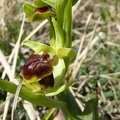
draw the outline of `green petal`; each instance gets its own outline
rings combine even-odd
[[[71,48],[67,48],[61,47],[63,48],[58,48],[56,51],[56,53],[57,57],[62,58],[67,58],[68,57],[73,59],[75,57],[75,53]]]
[[[54,96],[60,93],[68,88],[73,82],[74,81],[72,81],[68,82],[68,83],[58,87],[50,88],[43,90],[41,91],[44,92],[45,96]]]
[[[41,95],[36,95],[31,91],[26,88],[27,87],[22,86],[20,92],[19,96],[25,100],[26,100],[36,105],[41,106],[51,107],[56,108],[60,108],[66,106],[66,103],[61,101],[57,101],[53,99],[51,99],[45,96]],[[0,88],[11,93],[15,94],[17,87],[18,86],[14,84],[14,83],[3,80],[0,79]]]
[[[36,7],[28,3],[25,3],[23,6],[23,10],[29,18],[31,15],[33,15],[34,11],[35,11]]]

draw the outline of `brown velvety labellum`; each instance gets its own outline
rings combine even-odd
[[[43,78],[43,77],[47,76],[51,74],[53,70],[53,68],[51,64],[51,60],[52,61],[49,56],[50,55],[43,53],[45,54],[40,55],[36,55],[34,54],[30,55],[24,66],[23,66],[21,74],[23,75],[26,80],[28,80],[35,76],[39,79],[38,80]]]
[[[55,12],[55,11],[52,7],[48,6],[43,6],[45,7],[38,8],[34,11],[37,12],[43,13],[48,11]]]
[[[54,85],[54,81],[53,74],[50,74],[50,75],[43,78],[38,82],[46,88],[55,86]]]

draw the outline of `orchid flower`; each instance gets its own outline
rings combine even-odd
[[[63,83],[63,79],[67,71],[67,67],[69,62],[69,59],[73,59],[75,57],[75,53],[74,52],[70,46],[71,42],[71,40],[66,40],[71,37],[66,38],[71,31],[68,30],[68,25],[66,24],[71,24],[71,8],[72,4],[71,1],[65,2],[67,6],[64,6],[65,11],[64,12],[64,21],[59,20],[59,17],[55,16],[57,12],[57,15],[60,9],[57,9],[57,6],[60,6],[57,1],[51,6],[50,5],[52,4],[47,4],[40,0],[35,0],[34,2],[36,6],[31,5],[27,3],[23,6],[25,12],[28,16],[29,17],[27,21],[38,21],[46,19],[49,19],[50,22],[52,27],[52,31],[51,29],[53,35],[51,39],[50,40],[50,46],[46,45],[42,43],[29,40],[25,40],[23,41],[23,45],[25,45],[32,49],[34,52],[34,54],[30,55],[23,68],[20,74],[23,78],[23,83],[27,88],[31,89],[34,93],[39,94],[50,95],[54,95],[58,94],[68,88],[68,86],[72,84],[72,82],[62,85]],[[68,12],[69,18],[68,23],[66,22],[66,18],[65,14],[67,14]],[[62,28],[60,24],[64,24]],[[59,92],[56,91],[58,90]]]

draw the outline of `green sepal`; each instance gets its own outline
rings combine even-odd
[[[55,9],[55,0],[40,0],[42,1],[48,5]]]
[[[36,21],[40,21],[46,19],[47,19],[51,16],[55,16],[57,14],[55,12],[51,11],[45,11],[47,12],[39,13],[41,12],[36,12],[31,16],[28,18],[27,22]]]
[[[57,87],[61,85],[66,72],[65,63],[63,59],[58,59],[58,64],[55,66],[53,66],[54,71],[53,69],[54,80],[55,82],[54,87]]]
[[[52,66],[56,66],[58,63],[59,58],[55,55],[52,63]]]
[[[42,51],[43,51],[52,55],[55,55],[55,51],[54,48],[51,47],[42,43],[37,42],[28,40],[24,40],[23,43],[23,45],[25,45],[29,47],[30,48],[35,51],[35,54],[37,54],[41,52]]]
[[[54,96],[62,92],[68,88],[73,82],[74,81],[71,81],[67,83],[58,87],[56,87],[50,88],[50,87],[47,89],[41,90],[41,93],[42,91],[45,95],[46,96]]]
[[[60,108],[66,106],[66,103],[64,102],[55,100],[42,95],[36,95],[31,91],[24,86],[22,86],[19,94],[19,97],[23,98],[23,99],[28,101],[36,105],[41,106],[51,107],[56,108]],[[0,79],[0,88],[8,92],[15,94],[17,87],[17,85],[13,84],[15,83],[10,82]]]
[[[67,58],[68,57],[72,59],[75,57],[75,53],[74,50],[73,50],[70,48],[60,47],[62,48],[57,48],[56,53],[57,57],[60,58]]]
[[[37,51],[40,46],[43,45],[48,46],[42,43],[29,40],[25,40],[21,43],[24,45],[32,49],[33,51]]]
[[[34,0],[35,7],[36,6],[39,8],[47,5],[43,2],[41,1],[43,0]]]
[[[28,17],[32,16],[34,12],[37,7],[32,5],[28,3],[25,3],[23,6],[23,10]]]

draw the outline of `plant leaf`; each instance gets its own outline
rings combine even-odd
[[[80,0],[72,0],[72,6],[73,6]]]
[[[61,28],[62,28],[63,24],[64,12],[65,7],[67,3],[67,1],[70,1],[68,0],[56,0],[55,3],[56,12],[57,20]]]
[[[68,88],[73,82],[74,81],[71,81],[61,86],[57,87],[50,88],[42,90],[41,92],[44,92],[45,96],[54,96],[60,93]]]
[[[68,88],[67,90],[57,95],[58,100],[61,100],[68,103],[66,107],[62,108],[62,111],[64,111],[64,114],[67,120],[83,120],[79,118],[79,115],[83,114],[82,113],[82,112],[79,106],[76,101],[74,96],[72,94]]]
[[[51,99],[45,96],[41,95],[36,95],[31,91],[26,88],[27,87],[22,86],[19,94],[20,97],[36,105],[41,106],[52,107],[57,108],[66,106],[66,103],[61,101],[57,101],[53,99]],[[0,79],[0,88],[8,92],[15,94],[16,88],[17,90],[17,85],[13,84],[15,83],[10,82]]]
[[[107,120],[109,119],[102,117],[104,116],[99,116],[99,119],[97,120]]]
[[[35,11],[36,7],[28,3],[25,3],[23,6],[23,10],[29,18],[31,15],[33,15],[34,11]]]
[[[83,120],[98,120],[98,111],[97,113],[98,109],[98,98],[97,97],[93,99],[86,102],[86,106],[84,111],[83,112],[81,116],[80,114],[80,118]]]
[[[63,23],[63,30],[66,32],[64,34],[65,38],[65,42],[64,46],[67,47],[71,47],[71,36],[72,22],[72,5],[71,0],[68,0],[68,1],[65,8],[64,12]]]

